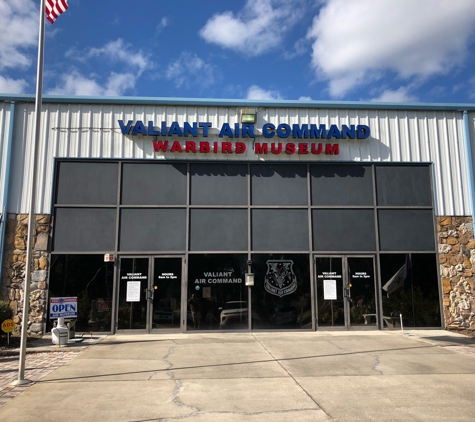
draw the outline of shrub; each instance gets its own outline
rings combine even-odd
[[[0,300],[0,323],[2,323],[4,321],[13,317],[13,312],[9,305],[10,304],[6,301],[4,301]]]

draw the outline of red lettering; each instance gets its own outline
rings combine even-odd
[[[316,145],[314,142],[311,146],[311,150],[312,154],[318,155],[322,153],[323,147],[322,143],[320,143],[318,144],[318,148],[317,150]]]
[[[182,148],[179,142],[178,141],[174,141],[170,150],[170,152],[182,152]]]
[[[200,153],[209,153],[210,151],[210,146],[209,142],[203,141],[199,143],[199,149]]]
[[[286,147],[285,152],[290,155],[295,153],[296,152],[295,145],[294,143],[289,143],[285,145],[287,146]]]
[[[191,152],[196,153],[196,142],[194,141],[186,141],[185,144],[185,152]]]
[[[267,143],[261,144],[257,142],[255,144],[255,153],[258,154],[268,154],[268,145]]]
[[[299,143],[298,146],[298,153],[301,154],[308,154],[308,144],[306,143]]]
[[[232,153],[232,143],[230,142],[222,142],[222,153]]]
[[[282,143],[278,143],[277,146],[278,144],[277,150],[275,147],[276,144],[275,143],[271,143],[271,152],[274,154],[280,154],[282,151]]]
[[[236,154],[241,154],[245,152],[246,150],[246,144],[242,142],[236,142],[235,145],[235,150]]]
[[[339,155],[339,144],[333,144],[333,147],[332,144],[327,143],[326,146],[325,153],[328,155]]]
[[[216,153],[218,152],[218,144],[219,143],[215,142],[213,144],[213,152]]]
[[[158,151],[157,152],[161,150],[161,151],[166,152],[168,148],[168,141],[161,141],[153,140],[153,143],[154,151]]]

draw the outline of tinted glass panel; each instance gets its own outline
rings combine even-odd
[[[370,166],[320,165],[311,165],[311,182],[312,204],[315,205],[373,205],[373,196],[372,173]]]
[[[221,209],[192,209],[190,212],[190,250],[199,251],[199,250],[206,251],[235,250],[233,251],[247,250],[248,237],[248,233],[247,229],[248,225],[247,210]]]
[[[114,269],[114,262],[105,263],[103,254],[98,255],[52,255],[49,284],[49,297],[77,297],[78,313],[77,321],[74,326],[76,332],[105,331],[111,331],[111,321]],[[47,331],[52,330],[50,325]]]
[[[366,326],[377,326],[377,320],[374,269],[373,258],[364,257],[360,258],[348,257],[347,259],[349,275],[350,309],[350,324],[353,326],[357,325]]]
[[[60,162],[57,169],[57,173],[56,177],[58,181],[57,187],[56,202],[59,204],[117,204],[118,175],[118,164],[104,162],[100,163],[88,162]]]
[[[307,186],[307,165],[286,165],[276,164],[274,165],[251,165],[251,196],[253,205],[307,205],[308,201]]]
[[[121,209],[120,236],[120,250],[125,251],[181,251],[185,249],[185,241],[186,213],[185,209]]]
[[[191,204],[196,205],[247,205],[248,200],[247,195],[247,165],[209,164],[192,164],[190,169],[191,177]]]
[[[194,330],[202,329],[209,330],[227,329],[236,330],[248,329],[249,325],[248,320],[249,309],[247,295],[248,289],[245,285],[245,273],[247,269],[247,255],[225,254],[193,254],[189,256],[188,277],[188,305],[187,330]]]
[[[270,210],[252,209],[252,246],[253,250],[268,251],[300,251],[309,250],[308,221],[308,217],[307,210],[294,210],[290,209],[276,210]]]
[[[252,270],[254,274],[254,287],[252,287],[252,327],[256,329],[274,329],[278,330],[293,329],[312,329],[309,259],[308,254],[271,254],[267,255],[255,254],[252,257]]]
[[[159,163],[147,164],[124,163],[122,171],[122,204],[145,205],[184,205],[186,202],[186,184],[187,180],[185,164],[163,164]]]
[[[54,246],[54,251],[105,251],[109,252],[115,250],[115,235],[116,209],[72,208],[57,208],[55,217]]]
[[[432,210],[379,210],[380,249],[384,251],[402,251],[407,250],[424,251],[430,251],[435,249],[433,220]]]
[[[314,250],[319,251],[371,251],[376,249],[375,235],[374,210],[334,210],[313,210],[313,234]]]
[[[154,259],[153,298],[152,328],[180,328],[181,306],[182,265],[182,258],[165,257]]]
[[[404,327],[441,327],[441,321],[436,254],[382,254],[380,258],[383,313],[383,327],[401,329],[400,322],[401,314]]]
[[[430,176],[429,172],[430,167],[420,166],[376,166],[376,178],[378,205],[383,206],[432,206]]]

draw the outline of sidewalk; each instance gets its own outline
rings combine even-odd
[[[440,330],[400,332],[375,331],[351,332],[271,333],[210,333],[110,336],[89,347],[42,378],[14,399],[0,407],[0,420],[17,421],[60,421],[67,415],[75,421],[175,421],[203,422],[226,421],[232,422],[343,421],[472,421],[475,413],[475,340]],[[39,361],[38,365],[47,371],[53,368]]]
[[[33,382],[29,385],[13,386],[10,384],[18,378],[19,362],[19,349],[15,349],[6,351],[0,351],[0,406],[5,404],[40,380],[72,359],[79,355],[80,352],[105,337],[87,338],[82,343],[72,344],[68,346],[62,346],[52,345],[51,336],[47,336],[42,339],[27,345],[27,352],[25,360],[25,378]]]

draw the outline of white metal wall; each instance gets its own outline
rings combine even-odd
[[[5,181],[7,177],[6,173],[7,169],[6,161],[7,157],[8,142],[10,131],[10,126],[11,104],[4,102],[0,104],[0,213],[3,213],[2,207],[5,192],[4,191]]]
[[[211,122],[213,128],[221,128],[223,123],[239,123],[240,107],[231,107],[120,105],[45,104],[43,108],[42,141],[40,154],[42,158],[39,167],[38,212],[50,212],[51,202],[54,157],[153,159],[183,159],[256,160],[269,159],[285,161],[380,161],[403,162],[434,162],[436,209],[438,215],[471,215],[468,184],[462,112],[362,110],[297,108],[259,108],[256,129],[268,122],[275,124],[285,123],[338,125],[365,124],[371,128],[371,138],[364,140],[331,140],[325,142],[340,143],[340,154],[335,156],[286,154],[262,156],[256,157],[253,150],[253,140],[246,140],[248,151],[244,154],[207,154],[153,153],[152,137],[122,135],[117,120],[152,121],[157,127],[162,122]],[[9,212],[26,212],[28,208],[29,186],[23,188],[23,182],[29,180],[32,163],[31,145],[34,120],[34,104],[17,103],[15,122],[12,186]],[[293,142],[290,138],[281,140],[277,138],[266,139],[259,135],[255,142]],[[217,141],[217,134],[201,140]],[[185,138],[172,137],[163,139],[185,141]],[[302,142],[313,142],[319,140],[302,140]],[[475,128],[471,114],[471,127]]]

